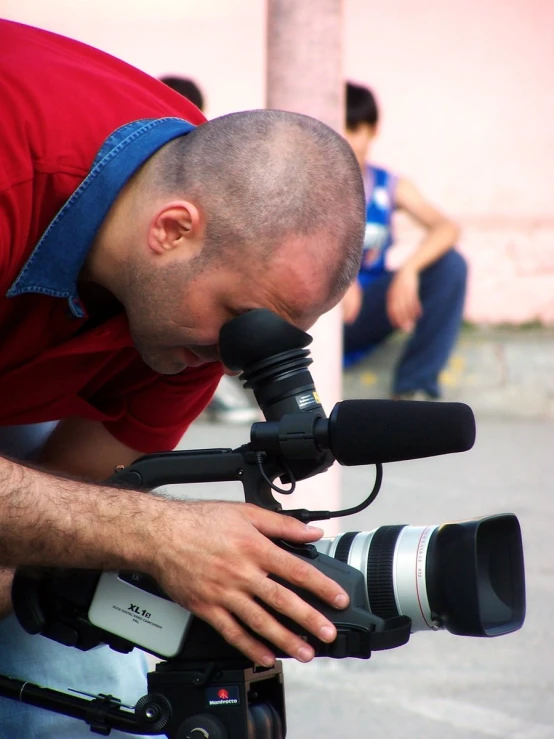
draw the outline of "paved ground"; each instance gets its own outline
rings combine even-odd
[[[387,466],[382,493],[372,508],[344,523],[344,530],[372,528],[387,523],[429,523],[507,511],[516,512],[522,524],[526,563],[528,612],[524,628],[515,634],[488,640],[456,637],[446,633],[416,633],[406,646],[387,653],[376,653],[369,662],[320,662],[306,667],[287,664],[287,693],[291,739],[308,736],[310,724],[319,739],[342,737],[386,737],[390,739],[479,739],[487,737],[548,739],[554,737],[554,642],[551,631],[554,618],[554,551],[551,528],[554,521],[553,478],[554,423],[539,421],[494,421],[485,419],[478,422],[479,435],[476,447],[469,453]],[[367,485],[368,469],[350,468],[342,471],[345,503],[359,499]]]
[[[465,330],[443,379],[446,398],[470,403],[477,416],[477,441],[473,450],[464,454],[386,465],[382,492],[371,508],[342,522],[341,530],[370,530],[383,524],[427,524],[504,512],[516,512],[522,524],[526,565],[528,611],[524,627],[512,635],[491,639],[474,639],[430,632],[414,634],[406,647],[374,654],[369,661],[316,660],[308,666],[285,661],[286,699],[290,739],[363,737],[369,739],[554,739],[554,371],[554,330]],[[401,341],[395,338],[345,375],[345,397],[387,397],[390,369],[401,348]],[[200,422],[195,424],[182,443],[186,448],[235,447],[248,440],[248,427],[223,427]],[[348,506],[360,501],[372,483],[372,469],[360,467],[341,469],[343,504]],[[241,499],[241,487],[230,484],[172,489],[176,494]],[[302,501],[286,501],[288,508],[303,505]]]
[[[446,399],[468,402],[477,413],[498,417],[554,418],[554,329],[493,329],[468,327],[463,330],[448,366],[442,376],[442,382]],[[402,337],[398,336],[380,347],[365,359],[346,372],[344,385],[345,397],[389,397],[390,371],[402,348]]]
[[[429,632],[414,634],[406,647],[374,654],[370,661],[316,660],[308,666],[285,661],[286,697],[290,739],[353,737],[399,739],[482,739],[489,737],[507,739],[554,739],[554,549],[553,545],[554,511],[554,422],[545,419],[501,418],[478,414],[478,440],[473,450],[464,454],[386,465],[382,492],[370,509],[343,521],[342,530],[367,530],[390,523],[427,524],[510,511],[517,514],[522,524],[526,562],[528,613],[523,629],[509,636],[492,639],[474,639]],[[184,446],[194,448],[237,446],[248,439],[248,427],[217,427],[198,422],[186,436]],[[350,506],[362,498],[372,481],[372,470],[362,467],[342,469],[343,503]],[[208,486],[190,486],[186,494],[240,499],[240,489],[228,483]]]

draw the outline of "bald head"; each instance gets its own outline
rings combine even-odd
[[[329,297],[339,296],[355,277],[359,268],[365,219],[365,202],[360,170],[348,143],[328,126],[310,117],[282,111],[256,110],[222,116],[200,126],[187,135],[171,141],[152,159],[148,171],[148,185],[170,195],[177,195],[194,200],[203,211],[206,221],[205,257],[238,262],[246,258],[257,261],[262,268],[275,258],[291,239],[301,236],[306,249],[312,251],[313,277],[324,282]]]

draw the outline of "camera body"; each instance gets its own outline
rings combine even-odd
[[[168,598],[154,581],[141,573],[121,571],[119,572],[104,572],[100,574],[86,617],[91,624],[102,631],[119,637],[148,652],[165,659],[176,657],[181,650],[188,632],[192,614]]]
[[[115,635],[150,653],[165,659],[177,658],[183,649],[192,620],[192,614],[168,599],[154,581],[140,573],[126,572],[104,573],[99,578],[86,617],[91,624],[102,631]],[[316,655],[335,658],[355,657],[368,659],[372,650],[371,633],[385,631],[386,625],[385,620],[371,613],[368,608],[364,578],[359,571],[338,560],[321,553],[313,546],[293,547],[282,541],[281,546],[305,560],[329,577],[340,583],[349,596],[350,602],[346,609],[337,611],[307,592],[283,582],[285,586],[296,592],[333,622],[337,629],[337,639],[329,644],[321,642],[307,632],[302,635],[314,648]],[[302,633],[294,622],[289,621],[286,626],[297,633]],[[409,628],[403,642],[408,641]],[[283,617],[276,614],[282,622]]]
[[[184,656],[194,617],[191,613],[172,601],[152,578],[142,573],[127,571],[101,573],[71,570],[50,571],[35,578],[35,573],[19,569],[14,579],[13,592],[14,608],[22,625],[30,633],[41,633],[65,644],[86,650],[103,643],[125,653],[137,647],[165,660],[180,660]],[[295,546],[285,542],[275,542],[294,555],[303,558],[326,575],[340,583],[351,599],[346,609],[338,611],[318,599],[314,595],[277,578],[273,578],[293,591],[322,613],[337,627],[337,638],[330,644],[317,640],[312,634],[302,631],[296,623],[275,612],[274,616],[313,646],[317,657],[369,659],[372,651],[400,646],[409,641],[411,618],[396,614],[386,619],[370,611],[368,604],[366,583],[361,571],[321,552],[314,545]],[[212,633],[201,654],[214,651]],[[215,650],[220,654],[223,645],[219,644]],[[198,636],[193,639],[198,650]]]

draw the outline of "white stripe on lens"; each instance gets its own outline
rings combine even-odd
[[[427,553],[432,534],[439,526],[405,526],[400,533],[396,543],[393,561],[393,585],[397,608],[400,614],[409,616],[412,620],[411,632],[438,628],[433,621],[427,593],[426,572]]]

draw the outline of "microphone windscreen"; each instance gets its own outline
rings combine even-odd
[[[463,403],[442,402],[376,400],[348,400],[336,404],[329,419],[328,436],[329,448],[339,463],[346,466],[392,462],[466,451],[473,446],[475,439],[475,420],[471,408]]]

